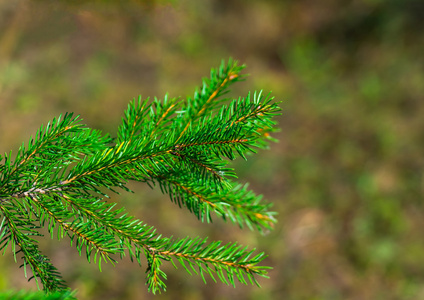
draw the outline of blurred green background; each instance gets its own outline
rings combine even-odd
[[[0,152],[14,151],[35,132],[40,125],[66,111],[80,114],[89,126],[114,134],[129,100],[140,94],[144,97],[183,96],[191,95],[211,68],[232,57],[247,65],[250,76],[246,81],[233,86],[231,95],[237,97],[257,88],[272,91],[277,100],[282,100],[283,115],[278,118],[281,131],[275,135],[281,142],[247,160],[235,162],[241,182],[250,182],[253,190],[264,195],[279,214],[276,230],[263,236],[217,220],[213,225],[202,224],[186,211],[178,209],[167,197],[140,184],[131,184],[136,193],[113,197],[139,218],[156,227],[162,233],[179,237],[199,235],[226,241],[237,241],[270,254],[265,263],[275,268],[270,271],[270,279],[260,279],[262,288],[238,285],[236,289],[211,281],[206,285],[196,276],[191,277],[182,269],[165,268],[169,275],[168,292],[155,297],[146,291],[144,269],[125,260],[116,266],[104,265],[101,274],[95,264],[88,264],[67,241],[45,241],[42,247],[82,299],[424,299],[424,220],[423,215],[424,167],[424,2],[420,0],[321,0],[246,0],[54,1],[0,0]],[[36,289],[33,282],[27,283],[9,251],[0,260],[0,289]]]

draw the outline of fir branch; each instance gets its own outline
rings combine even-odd
[[[192,270],[195,274],[200,274],[206,284],[205,274],[209,275],[216,282],[214,275],[217,275],[221,282],[235,286],[235,277],[243,284],[247,284],[246,278],[253,284],[260,286],[254,276],[256,275],[266,277],[267,270],[271,268],[256,265],[265,258],[264,253],[256,254],[252,259],[251,257],[255,250],[247,250],[247,246],[243,248],[236,243],[230,243],[223,246],[221,241],[217,241],[207,244],[207,239],[196,238],[196,239],[185,238],[180,240],[171,240],[160,249],[155,249],[153,258],[160,258],[166,261],[171,259],[172,264],[177,268],[172,258],[176,259],[190,275]],[[151,279],[149,282],[149,288],[154,294],[162,288],[162,274],[159,270],[160,264],[157,260],[150,265],[149,273],[153,273],[155,267],[157,268],[157,272],[151,275]],[[187,269],[186,262],[190,268]]]
[[[218,70],[212,69],[210,75],[210,79],[203,79],[202,86],[201,88],[196,90],[193,98],[188,98],[186,104],[182,109],[185,113],[183,120],[184,128],[181,132],[179,138],[181,138],[190,125],[192,123],[219,105],[223,100],[219,101],[219,97],[228,92],[227,88],[231,84],[241,80],[242,78],[239,73],[244,69],[244,65],[238,67],[238,62],[230,59],[226,65],[223,61]]]
[[[274,228],[274,213],[269,211],[270,205],[262,203],[261,198],[244,187],[228,180],[236,177],[233,169],[227,166],[227,160],[239,156],[246,159],[246,154],[255,152],[255,148],[265,147],[270,133],[276,130],[273,118],[280,111],[270,96],[263,96],[261,92],[234,100],[227,105],[221,105],[230,84],[240,80],[243,67],[230,60],[228,65],[222,64],[218,70],[212,70],[210,79],[204,79],[202,88],[186,101],[179,98],[170,98],[133,101],[129,105],[115,141],[98,131],[85,127],[76,116],[66,114],[41,127],[27,145],[22,144],[12,162],[12,153],[0,157],[0,193],[0,213],[3,217],[0,227],[0,250],[5,251],[10,246],[15,256],[22,252],[24,269],[29,266],[35,278],[41,281],[45,291],[61,290],[66,287],[56,269],[40,251],[32,236],[41,236],[39,230],[45,226],[52,238],[56,233],[58,240],[68,237],[81,256],[84,250],[88,261],[103,262],[115,263],[115,255],[126,256],[142,265],[142,256],[147,258],[147,288],[154,293],[166,289],[166,275],[161,269],[162,262],[177,260],[188,272],[193,271],[204,279],[207,273],[214,281],[216,275],[222,282],[233,285],[236,278],[243,283],[258,284],[254,276],[266,276],[266,268],[258,264],[266,257],[261,253],[253,256],[254,251],[232,243],[224,245],[220,242],[207,243],[205,239],[198,238],[177,240],[161,236],[154,228],[127,214],[123,208],[117,208],[115,203],[107,203],[102,197],[108,197],[104,187],[118,194],[118,188],[128,191],[127,183],[132,180],[144,182],[153,187],[157,184],[179,207],[185,207],[202,221],[211,222],[211,212],[226,220],[261,231]]]
[[[30,197],[31,205],[35,205],[38,208],[37,215],[40,221],[40,225],[44,227],[44,223],[48,220],[49,224],[48,229],[50,234],[53,236],[55,225],[60,226],[58,237],[59,239],[63,238],[65,231],[71,239],[71,246],[75,242],[76,247],[80,255],[82,254],[82,250],[85,248],[88,261],[90,261],[91,255],[94,251],[94,262],[99,255],[99,259],[98,262],[101,267],[101,261],[110,262],[117,262],[110,256],[113,254],[121,253],[122,249],[116,241],[115,242],[114,236],[109,235],[106,231],[98,227],[93,227],[90,221],[83,222],[79,222],[80,216],[77,211],[64,209],[64,205],[60,201],[60,197],[47,197],[43,197],[42,201],[34,197]]]
[[[60,291],[52,293],[46,295],[45,293],[38,291],[25,291],[22,290],[18,291],[14,291],[0,292],[0,299],[26,300],[77,300],[74,296],[75,293],[68,290],[66,291]]]
[[[213,222],[210,213],[212,211],[225,220],[229,219],[232,222],[238,224],[242,229],[245,224],[252,231],[254,227],[261,232],[265,229],[273,229],[276,219],[274,218],[275,212],[269,211],[271,204],[261,204],[261,196],[256,195],[247,189],[247,185],[231,184],[229,181],[226,188],[216,189],[211,184],[194,184],[194,179],[191,174],[180,175],[178,172],[173,174],[164,174],[156,178],[163,193],[169,194],[172,201],[182,207],[186,208],[202,221]]]
[[[38,286],[38,278],[41,282],[45,291],[56,290],[61,290],[66,288],[65,284],[56,268],[51,264],[48,258],[40,253],[37,245],[37,241],[29,236],[41,236],[37,230],[39,228],[33,224],[31,219],[26,213],[22,206],[16,203],[13,205],[7,203],[0,206],[0,210],[3,216],[1,232],[0,250],[6,250],[10,243],[16,262],[16,255],[22,253],[23,264],[20,266],[24,268],[25,275],[30,280],[34,277]],[[33,274],[30,278],[27,272],[27,266],[29,266]]]
[[[38,130],[35,138],[31,138],[27,148],[23,144],[19,149],[14,162],[11,162],[12,153],[5,155],[5,163],[3,166],[3,171],[0,177],[0,201],[7,201],[1,195],[9,195],[8,198],[20,197],[32,194],[37,190],[39,194],[52,189],[61,190],[58,178],[66,172],[66,166],[79,160],[83,157],[94,153],[106,147],[112,140],[107,136],[102,136],[99,131],[93,130],[83,127],[78,117],[73,118],[71,114],[65,114],[64,118],[59,117]],[[39,178],[42,178],[43,183],[40,187],[38,183]]]

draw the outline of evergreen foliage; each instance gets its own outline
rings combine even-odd
[[[80,254],[100,265],[104,262],[116,263],[118,257],[128,256],[142,265],[147,258],[146,272],[148,289],[154,293],[165,290],[166,275],[161,269],[162,262],[170,262],[177,268],[177,261],[188,272],[210,277],[234,286],[236,279],[243,283],[258,284],[254,276],[266,276],[268,267],[260,265],[266,255],[235,243],[209,242],[204,238],[168,238],[158,234],[154,228],[128,214],[123,208],[106,201],[107,191],[117,193],[121,190],[129,191],[127,183],[133,180],[147,183],[152,188],[157,186],[179,206],[187,209],[203,222],[211,222],[213,214],[238,225],[260,231],[272,229],[275,222],[274,212],[269,211],[270,205],[262,202],[261,197],[230,179],[237,177],[227,161],[255,152],[255,148],[265,148],[272,139],[269,134],[275,130],[273,118],[280,110],[273,98],[260,92],[229,101],[225,96],[230,85],[245,78],[240,73],[244,67],[231,60],[227,64],[223,63],[217,70],[212,69],[209,79],[205,79],[192,98],[182,99],[165,96],[163,100],[135,100],[130,103],[115,138],[84,126],[79,117],[69,113],[54,119],[39,129],[34,137],[20,147],[14,156],[11,152],[0,159],[0,211],[2,218],[0,226],[0,251],[10,249],[30,280],[34,278],[48,292],[67,290],[66,284],[47,256],[40,253],[37,238],[41,236],[40,229],[46,227],[52,238],[62,239],[67,237]]]
[[[59,291],[53,292],[46,294],[40,291],[20,291],[16,292],[14,291],[9,291],[0,293],[0,300],[75,300],[74,294],[68,290],[66,291]]]

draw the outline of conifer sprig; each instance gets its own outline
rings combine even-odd
[[[230,59],[226,65],[223,61],[218,69],[211,69],[210,78],[204,78],[201,87],[195,91],[193,98],[188,97],[186,102],[182,109],[184,115],[182,118],[182,125],[185,125],[184,129],[181,131],[180,136],[181,137],[190,124],[194,122],[201,117],[207,114],[221,103],[228,99],[220,99],[220,97],[228,92],[228,88],[231,84],[241,80],[246,76],[239,74],[245,67],[244,65],[239,66],[237,62]]]
[[[15,263],[17,260],[17,255],[22,255],[22,263],[20,267],[24,267],[25,275],[30,280],[33,278],[39,278],[45,290],[49,290],[64,289],[66,286],[61,276],[57,270],[46,256],[42,255],[38,247],[38,242],[31,236],[42,236],[38,231],[40,227],[35,225],[34,221],[27,213],[24,207],[19,203],[13,203],[4,202],[0,207],[3,218],[0,228],[0,249],[5,253],[7,247],[10,246],[14,255]],[[32,272],[32,276],[27,276],[27,265]]]
[[[226,64],[222,63],[217,70],[212,69],[210,78],[203,80],[202,87],[195,92],[194,97],[186,99],[166,97],[162,100],[156,98],[152,101],[139,99],[129,104],[115,139],[84,126],[79,118],[67,113],[41,127],[27,145],[23,144],[13,159],[12,153],[0,157],[0,211],[2,218],[0,229],[0,250],[11,249],[15,256],[21,254],[25,273],[28,265],[31,272],[29,277],[41,282],[45,291],[64,290],[66,286],[57,270],[39,250],[37,241],[33,237],[41,236],[40,229],[46,227],[52,238],[56,237],[60,240],[68,237],[80,255],[85,255],[88,261],[95,261],[101,269],[102,262],[117,263],[117,258],[126,256],[142,265],[145,258],[148,289],[154,293],[165,290],[166,275],[161,269],[162,264],[169,261],[175,266],[177,261],[190,273],[200,274],[205,281],[205,275],[234,286],[236,278],[242,283],[258,284],[254,276],[266,276],[267,267],[259,265],[266,256],[234,243],[224,244],[218,241],[207,243],[206,239],[198,238],[172,239],[158,234],[154,228],[131,216],[123,208],[104,200],[108,195],[104,188],[116,193],[121,189],[128,191],[127,182],[132,181],[146,182],[152,188],[158,186],[176,204],[187,209],[203,222],[212,222],[212,214],[244,227],[261,231],[272,229],[276,220],[269,204],[263,203],[261,197],[248,190],[247,185],[243,186],[232,181],[237,176],[227,161],[256,152],[255,148],[266,148],[270,132],[275,131],[274,117],[280,110],[269,95],[265,96],[260,92],[230,101],[222,96],[228,92],[228,87],[245,76],[239,73],[244,67],[231,60]]]

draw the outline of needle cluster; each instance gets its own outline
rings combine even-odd
[[[0,157],[0,251],[11,250],[30,280],[34,278],[47,293],[67,289],[66,284],[48,257],[40,252],[37,237],[42,235],[39,230],[46,227],[52,238],[62,239],[67,238],[80,254],[100,265],[104,262],[116,263],[124,255],[146,267],[148,289],[154,293],[165,290],[166,275],[161,269],[161,265],[168,262],[181,266],[188,272],[210,277],[234,286],[235,280],[257,284],[256,276],[266,276],[268,267],[260,265],[265,255],[233,243],[225,244],[219,241],[209,242],[203,238],[168,238],[158,234],[154,228],[128,214],[123,207],[105,200],[110,192],[129,191],[128,181],[144,182],[152,188],[159,187],[174,203],[192,213],[202,222],[211,222],[213,215],[236,224],[260,231],[272,229],[275,222],[274,212],[269,211],[270,205],[262,202],[261,197],[233,180],[237,176],[227,162],[238,157],[244,158],[258,148],[265,148],[271,139],[270,133],[275,130],[274,116],[280,113],[280,109],[271,96],[258,92],[232,100],[225,97],[230,85],[245,78],[240,73],[244,67],[231,60],[212,72],[192,97],[186,99],[165,97],[161,100],[144,100],[140,97],[129,104],[115,138],[84,126],[80,118],[69,113],[54,119],[38,130],[36,134],[14,154],[10,153]]]

